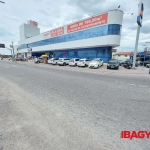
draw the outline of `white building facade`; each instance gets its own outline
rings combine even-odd
[[[19,47],[19,53],[24,54],[26,57],[28,53],[32,56],[41,56],[42,54],[46,54],[50,57],[56,57],[61,58],[65,57],[70,58],[102,58],[105,63],[112,57],[112,49],[115,47],[120,46],[121,33],[123,14],[122,10],[112,10],[101,14],[97,15],[86,19],[63,26],[46,32],[39,34],[40,30],[37,26],[30,25],[24,24],[20,27],[20,40],[18,43]]]

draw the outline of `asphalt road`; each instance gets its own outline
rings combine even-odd
[[[0,78],[15,85],[25,92],[32,96],[36,99],[45,103],[49,103],[53,108],[57,108],[62,116],[62,114],[67,118],[67,120],[59,123],[65,124],[68,119],[71,119],[73,124],[79,127],[78,132],[73,130],[73,128],[69,135],[64,131],[63,125],[58,129],[63,130],[64,135],[67,134],[67,137],[65,137],[65,142],[72,138],[76,144],[71,144],[71,149],[92,149],[96,150],[105,149],[114,149],[118,150],[122,149],[127,150],[146,150],[150,149],[150,144],[149,139],[132,139],[134,140],[124,139],[120,138],[120,134],[122,130],[134,130],[138,131],[141,130],[145,130],[150,131],[150,78],[146,77],[128,76],[129,77],[123,76],[107,75],[88,73],[51,68],[44,68],[37,66],[33,66],[14,63],[10,62],[0,61]],[[80,130],[87,130],[89,135],[80,138],[82,139],[74,138]],[[92,137],[94,138],[94,142],[90,141],[87,136]],[[57,140],[56,145],[63,142],[64,141]],[[68,147],[60,148],[61,149],[69,149]],[[21,98],[25,101],[25,96]],[[81,146],[83,145],[87,145],[87,147]],[[79,148],[76,148],[78,144]],[[57,146],[55,149],[59,149]],[[47,149],[45,145],[45,149]]]

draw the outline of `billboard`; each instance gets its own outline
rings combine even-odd
[[[64,27],[61,27],[50,31],[51,38],[52,37],[58,36],[64,34]]]
[[[67,33],[73,32],[89,28],[96,26],[98,26],[102,25],[107,24],[108,18],[108,13],[104,13],[106,14],[103,14],[89,18],[78,22],[76,22],[67,26]]]

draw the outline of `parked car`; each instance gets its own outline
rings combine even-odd
[[[150,68],[150,64],[147,64],[146,67],[149,68]]]
[[[91,68],[100,68],[98,67],[103,66],[103,60],[98,58],[93,59],[89,64],[88,67]]]
[[[48,60],[48,64],[52,64],[54,58],[49,58]]]
[[[74,59],[70,59],[69,64],[69,66],[77,66],[77,64],[80,59],[76,58],[72,58]]]
[[[68,65],[70,60],[69,58],[60,58],[58,62],[58,65],[63,66]]]
[[[123,64],[122,66],[124,66],[124,64],[130,63],[132,67],[133,65],[133,60],[129,59],[127,59]],[[138,61],[135,62],[135,67],[138,67],[139,65]]]
[[[22,57],[15,57],[15,59],[13,60],[18,61],[23,61],[25,59]]]
[[[34,61],[36,63],[43,63],[44,62],[44,58],[42,57],[37,57],[39,58],[35,58]]]
[[[149,61],[141,61],[140,64],[141,66],[145,65],[143,66],[147,66],[148,63],[149,65]]]
[[[123,66],[126,60],[119,60],[119,65],[122,66]]]
[[[89,64],[91,60],[89,59],[80,59],[77,64],[78,67],[87,67]]]
[[[117,69],[118,71],[119,67],[119,61],[116,59],[110,59],[107,65],[107,69]]]
[[[57,65],[59,60],[59,58],[54,58],[52,61],[53,66],[54,65]]]

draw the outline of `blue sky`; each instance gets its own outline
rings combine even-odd
[[[120,10],[123,10],[125,14],[123,18],[122,35],[121,40],[120,47],[116,47],[118,51],[132,51],[134,50],[137,25],[136,21],[138,8],[138,0],[131,0],[133,1],[125,0],[83,0],[85,1],[77,0],[21,0],[3,0],[5,4],[0,3],[0,43],[4,43],[8,48],[12,40],[16,46],[20,38],[19,31],[19,26],[22,24],[27,22],[27,20],[34,20],[38,22],[41,33],[51,29],[79,20],[88,17],[88,15],[95,15],[112,9],[116,9],[120,4]],[[144,50],[145,45],[149,45],[144,43],[150,40],[150,19],[149,15],[150,9],[150,4],[149,0],[143,0],[144,5],[144,13],[143,26],[141,30],[139,42],[139,47],[138,51]],[[8,50],[0,49],[0,54],[8,54],[11,52]],[[127,13],[134,13],[134,15],[126,14]]]

